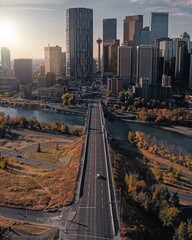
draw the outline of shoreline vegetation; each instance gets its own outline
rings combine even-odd
[[[130,143],[135,145],[139,150],[142,149],[150,153],[168,160],[172,163],[176,163],[182,166],[186,167],[190,170],[192,170],[192,158],[191,154],[181,147],[176,147],[172,145],[168,145],[164,142],[163,141],[159,141],[154,137],[151,138],[151,136],[140,131],[130,131],[128,134],[128,139]]]
[[[50,103],[46,103],[39,101],[32,101],[20,99],[9,100],[5,99],[0,99],[0,107],[9,107],[25,109],[40,110],[53,112],[57,112],[56,111],[55,107],[56,103],[53,107]],[[85,108],[72,106],[72,107],[64,105],[60,103],[58,103],[58,107],[62,108],[63,111],[65,111],[73,113],[77,113],[77,114],[81,113],[81,115],[84,115],[86,111],[86,109]]]
[[[6,134],[10,134],[11,128],[22,128],[47,133],[55,133],[71,135],[78,136],[82,136],[84,131],[84,127],[70,126],[63,124],[65,123],[53,122],[54,123],[41,122],[36,119],[36,117],[32,116],[28,118],[21,116],[11,117],[7,116],[6,117],[4,113],[0,112],[0,138],[4,138]]]
[[[179,122],[178,120],[174,122],[168,123],[168,124],[156,122],[154,121],[150,121],[146,119],[145,120],[139,117],[138,118],[136,113],[114,112],[112,112],[107,109],[105,109],[105,117],[108,118],[115,119],[123,121],[128,122],[143,124],[147,124],[151,126],[169,131],[177,132],[175,133],[186,135],[184,136],[192,138],[192,112],[191,110],[188,119],[187,124],[182,125],[183,122]],[[180,114],[182,115],[183,112],[181,110]],[[179,114],[178,117],[179,119]]]

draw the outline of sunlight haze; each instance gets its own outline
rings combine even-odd
[[[185,32],[192,34],[191,26],[192,18],[192,2],[187,0],[182,1],[182,2],[170,0],[157,1],[147,0],[134,1],[132,0],[96,0],[75,0],[71,1],[67,0],[32,0],[1,0],[0,7],[0,19],[6,19],[6,22],[1,20],[0,31],[0,47],[8,47],[11,52],[11,58],[44,58],[44,47],[49,45],[53,46],[58,45],[62,47],[62,51],[65,51],[65,27],[66,9],[77,7],[84,7],[93,9],[94,23],[94,57],[97,57],[97,48],[96,40],[98,37],[102,37],[102,22],[104,18],[117,18],[117,36],[122,44],[123,28],[123,20],[125,16],[142,14],[144,17],[144,26],[150,26],[150,17],[152,11],[160,11],[169,12],[169,37],[179,37],[181,33]]]

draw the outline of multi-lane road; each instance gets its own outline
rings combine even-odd
[[[113,239],[112,218],[110,208],[110,204],[108,191],[107,176],[105,160],[104,146],[103,139],[101,122],[100,115],[99,106],[98,102],[92,103],[90,120],[89,135],[86,155],[85,162],[85,169],[82,181],[82,186],[79,203],[70,210],[74,213],[74,218],[66,223],[61,239],[76,239],[80,240],[93,239]],[[101,178],[97,179],[97,174],[101,174]]]

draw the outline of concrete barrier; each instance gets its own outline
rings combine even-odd
[[[109,199],[110,203],[110,209],[112,220],[112,224],[114,236],[117,236],[116,239],[120,239],[119,232],[119,214],[117,204],[117,199],[116,199],[114,183],[113,179],[112,168],[111,164],[110,155],[109,151],[107,134],[104,116],[102,106],[100,101],[99,110],[100,108],[100,116],[102,127],[102,132],[104,144],[105,160],[106,164],[108,188]]]
[[[87,118],[87,120],[85,126],[85,133],[84,142],[82,148],[80,164],[78,175],[78,179],[79,179],[76,189],[75,201],[78,202],[81,196],[82,190],[83,188],[82,181],[84,178],[85,173],[86,155],[87,151],[87,147],[89,136],[90,121],[91,111],[91,102],[88,107]]]

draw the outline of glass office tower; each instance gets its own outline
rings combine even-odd
[[[152,12],[151,15],[151,43],[154,43],[155,39],[167,38],[168,36],[168,22],[169,14],[165,12]]]
[[[67,78],[71,81],[78,81],[82,83],[89,82],[92,80],[93,74],[93,10],[85,8],[71,8],[66,10],[66,74]]]
[[[103,19],[103,42],[110,40],[116,40],[117,36],[117,20],[116,18],[113,18],[109,19]]]

